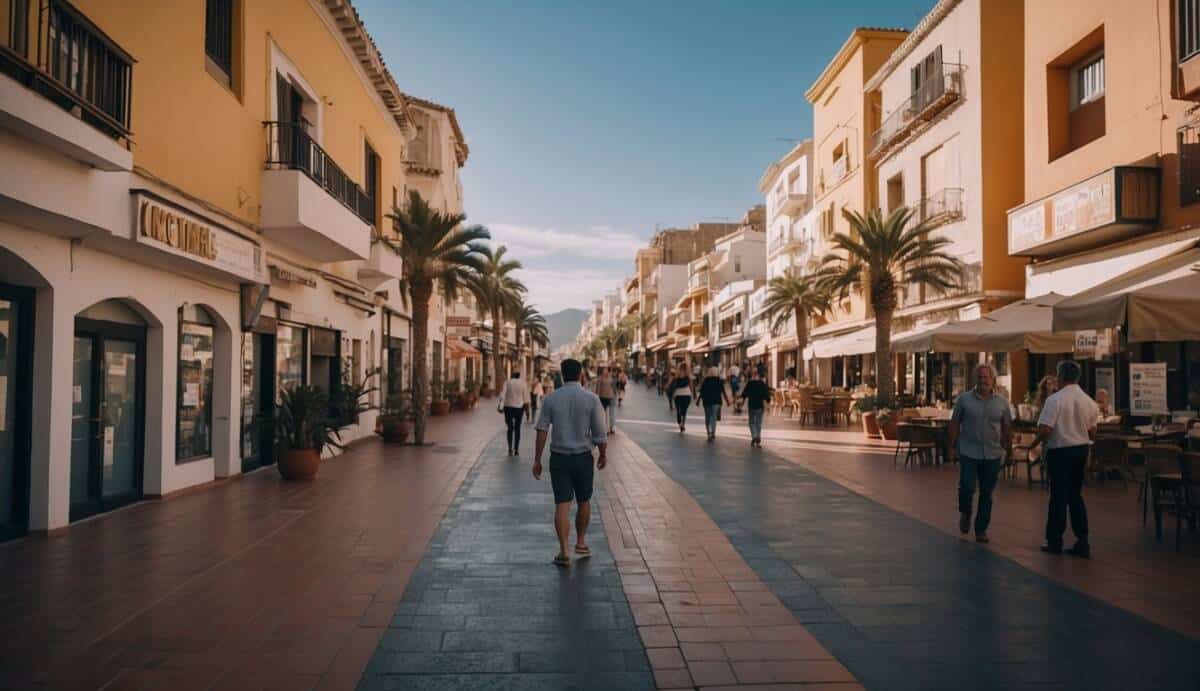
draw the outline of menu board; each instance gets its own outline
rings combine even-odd
[[[1130,414],[1142,417],[1168,414],[1167,397],[1167,367],[1165,361],[1155,363],[1130,363]]]
[[[1101,390],[1107,391],[1111,401],[1115,401],[1116,392],[1114,387],[1115,383],[1114,369],[1110,367],[1097,367],[1095,370],[1095,388],[1097,393]]]

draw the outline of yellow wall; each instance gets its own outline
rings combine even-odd
[[[1024,106],[1025,200],[1030,201],[1051,194],[1112,166],[1152,162],[1155,155],[1162,155],[1162,227],[1171,228],[1200,223],[1200,204],[1179,207],[1176,131],[1191,103],[1171,98],[1174,47],[1172,41],[1173,23],[1171,0],[1058,0],[1054,2],[1027,2],[1025,9],[1025,101]],[[1047,66],[1098,28],[1104,27],[1105,73],[1105,135],[1051,161],[1049,148],[1050,138]]]
[[[875,188],[873,170],[864,157],[873,124],[868,117],[868,96],[864,91],[864,84],[903,40],[906,34],[899,32],[877,32],[858,30],[807,95],[813,106],[813,140],[815,209],[834,208],[834,232],[848,231],[849,225],[842,214],[842,208],[862,212],[870,206],[871,194],[868,190]],[[867,318],[867,309],[862,294],[852,294],[850,300],[830,315],[829,322],[849,322]],[[833,182],[833,154],[839,143],[849,147],[849,173],[838,182]]]
[[[1024,99],[1022,60],[1024,21],[1024,0],[982,0],[980,21],[981,51],[980,79],[981,91],[981,139],[980,144],[982,172],[982,265],[981,286],[984,291],[1014,291],[1023,295],[1025,278],[1023,258],[1009,256],[1007,242],[1007,210],[1023,203],[1024,161],[1021,154],[1024,137],[1022,112]]]
[[[204,3],[200,0],[75,0],[75,5],[138,61],[133,70],[132,111],[134,165],[254,226],[259,220],[266,140],[263,122],[273,117],[270,39],[275,41],[324,101],[321,147],[359,184],[363,184],[363,142],[368,139],[382,159],[381,196],[390,203],[392,185],[402,186],[404,175],[399,165],[403,147],[399,129],[363,78],[349,52],[341,47],[341,37],[307,0],[237,0],[241,19],[234,71],[243,77],[231,90],[207,73],[204,46]]]

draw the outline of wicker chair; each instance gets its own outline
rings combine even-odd
[[[833,398],[831,416],[832,420],[835,424],[839,422],[848,426],[850,423],[851,399],[843,397]]]

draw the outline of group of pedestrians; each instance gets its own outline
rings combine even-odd
[[[1081,495],[1089,449],[1100,415],[1100,406],[1079,386],[1080,366],[1072,361],[1064,361],[1058,364],[1056,377],[1043,379],[1039,387],[1039,399],[1043,402],[1038,419],[1034,450],[1042,454],[1051,489],[1042,552],[1061,555],[1068,514],[1076,542],[1066,553],[1086,559],[1091,555],[1086,506]],[[965,535],[971,531],[973,514],[976,541],[989,542],[987,531],[990,524],[994,491],[1004,459],[1012,457],[1012,415],[1010,402],[995,391],[995,370],[983,363],[975,369],[975,387],[957,397],[948,431],[949,452],[959,461],[958,509],[960,513],[959,530]],[[972,507],[977,488],[979,493],[978,508]]]
[[[686,432],[687,413],[693,401],[699,399],[704,413],[707,439],[710,443],[716,438],[717,424],[721,419],[723,405],[733,406],[738,413],[743,403],[747,404],[748,420],[752,446],[761,447],[762,424],[767,403],[771,400],[772,392],[764,380],[762,371],[757,368],[732,369],[728,380],[723,379],[717,367],[710,367],[701,381],[698,390],[687,363],[682,363],[668,375],[663,390],[667,397],[668,407],[675,412],[677,424],[681,433]],[[750,381],[741,383],[741,372],[749,373]]]

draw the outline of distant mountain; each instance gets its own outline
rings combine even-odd
[[[555,313],[543,315],[548,328],[551,344],[549,349],[553,350],[573,341],[578,334],[581,326],[588,314],[584,309],[567,308]]]

